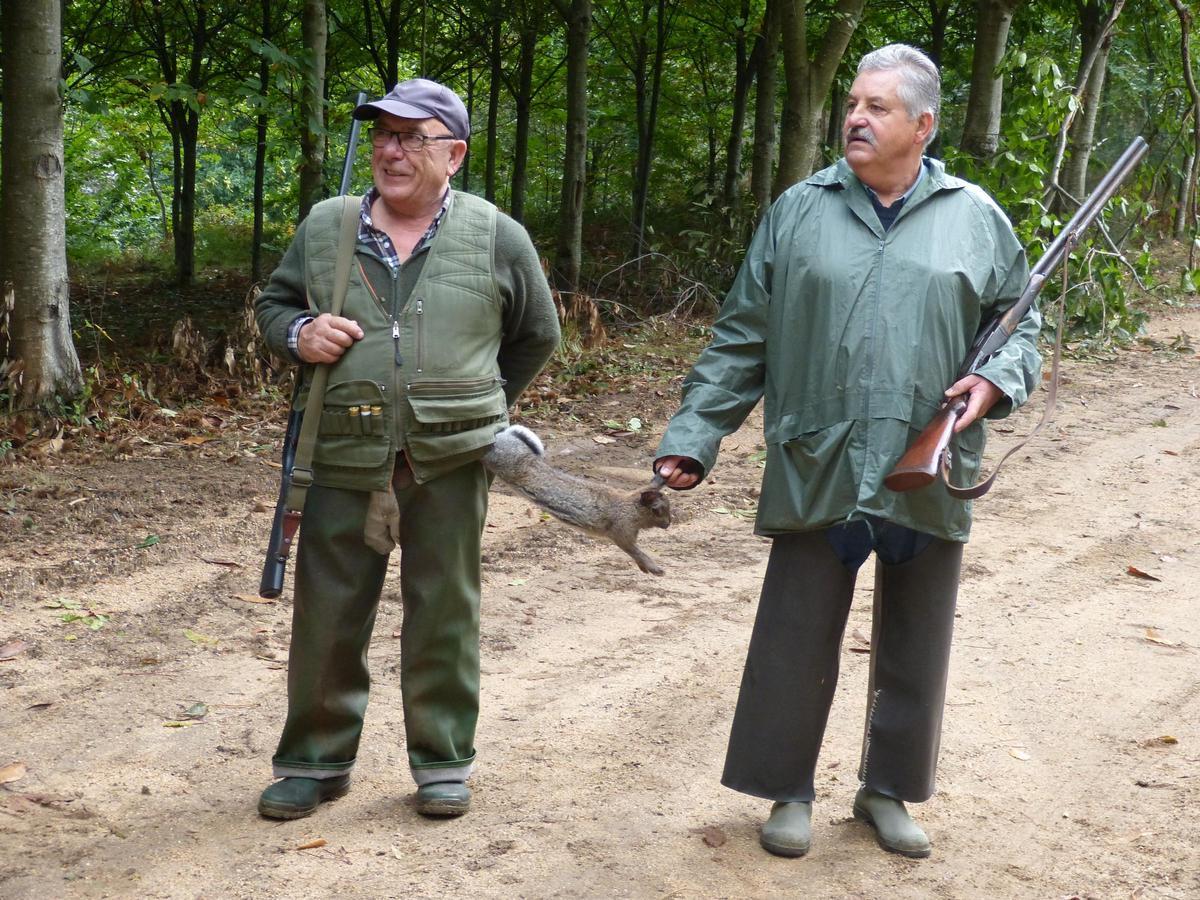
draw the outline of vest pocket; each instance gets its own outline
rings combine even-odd
[[[315,463],[331,466],[358,468],[375,468],[386,464],[390,447],[389,409],[385,402],[382,389],[376,382],[369,380],[353,380],[329,386],[326,391],[313,458]]]
[[[416,460],[437,460],[473,451],[491,445],[497,430],[496,425],[505,421],[507,405],[501,381],[495,377],[462,382],[444,381],[409,384],[407,399],[413,413],[412,423],[405,436],[409,454]]]

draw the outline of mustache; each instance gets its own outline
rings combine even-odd
[[[865,126],[860,126],[851,129],[847,134],[847,142],[852,140],[861,139],[867,141],[872,147],[877,146],[876,138],[870,128]]]

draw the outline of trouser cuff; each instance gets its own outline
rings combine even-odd
[[[447,782],[465,782],[473,773],[475,766],[474,758],[468,761],[451,763],[447,765],[412,767],[411,772],[414,782],[419,786],[436,783]]]
[[[349,774],[353,766],[353,762],[344,765],[330,764],[309,764],[277,761],[273,763],[273,776],[277,778],[300,777],[316,779],[320,780],[334,778]]]

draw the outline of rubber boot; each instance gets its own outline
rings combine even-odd
[[[785,857],[801,857],[809,851],[811,843],[811,802],[778,802],[773,805],[769,818],[760,831],[760,845],[772,854]]]
[[[878,842],[885,850],[912,858],[925,858],[931,855],[931,844],[925,832],[913,821],[903,802],[872,791],[864,786],[860,788],[854,800],[853,816],[873,826]]]
[[[288,777],[274,783],[264,790],[259,800],[258,811],[262,816],[275,819],[296,819],[311,815],[321,803],[344,796],[349,790],[349,776],[343,775],[335,778],[319,779],[300,777]]]

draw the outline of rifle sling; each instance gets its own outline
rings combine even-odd
[[[307,491],[313,482],[312,459],[321,418],[321,412],[331,365],[317,365],[314,370],[297,444],[285,515],[282,554],[286,554],[303,512]],[[336,262],[334,285],[330,313],[339,317],[344,307],[356,244],[360,214],[360,204],[357,198],[345,195]]]
[[[1051,420],[1056,406],[1066,296],[1068,286],[1070,253],[1078,241],[1078,235],[1072,231],[1067,237],[1062,268],[1063,276],[1050,381],[1047,391],[1047,401],[1041,419],[1029,434],[1006,452],[988,478],[969,487],[962,488],[954,486],[950,480],[951,452],[948,445],[942,454],[940,468],[942,479],[950,495],[961,500],[977,499],[989,491],[1005,461],[1029,442]]]

